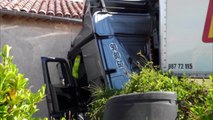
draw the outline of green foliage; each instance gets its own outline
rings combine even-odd
[[[191,117],[192,119],[207,120],[212,120],[213,118],[213,75],[210,75],[210,81],[211,81],[209,85],[209,89],[208,89],[206,97],[203,99],[204,103],[205,104],[200,104],[193,107],[191,107]]]
[[[178,110],[179,120],[212,120],[213,112],[213,76],[210,76],[211,82],[207,85],[203,79],[202,83],[198,83],[197,80],[193,80],[185,76],[181,78],[174,76],[169,72],[163,72],[156,67],[154,67],[152,63],[148,63],[145,67],[141,67],[141,69],[140,73],[133,73],[131,74],[129,82],[126,84],[122,90],[116,90],[97,89],[93,90],[95,94],[94,95],[94,99],[92,103],[90,105],[91,107],[89,113],[90,118],[94,120],[100,120],[103,116],[103,114],[107,100],[113,96],[123,94],[134,93],[138,92],[159,91],[172,91],[177,93],[178,95]]]
[[[90,90],[92,94],[92,97],[95,99],[90,103],[89,107],[90,105],[90,112],[88,112],[88,117],[89,115],[90,119],[95,120],[101,120],[101,119],[103,116],[103,112],[105,108],[105,105],[108,99],[113,96],[117,94],[116,90],[109,89],[105,89],[101,87],[96,85],[92,85],[90,88]]]
[[[25,76],[21,73],[20,74],[18,69],[15,64],[12,63],[12,59],[14,58],[9,55],[11,49],[12,48],[7,45],[6,44],[3,48],[2,52],[0,53],[1,59],[2,60],[0,64],[0,120],[30,120],[39,119],[37,118],[33,118],[32,115],[37,111],[38,111],[36,104],[42,100],[45,96],[45,86],[43,86],[35,93],[31,92],[30,89],[26,88],[28,84],[28,79],[23,77]]]

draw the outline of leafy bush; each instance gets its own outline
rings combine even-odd
[[[193,107],[191,107],[191,117],[192,119],[203,120],[213,120],[213,75],[211,75],[210,78],[211,81],[209,87],[210,85],[210,89],[208,89],[208,93],[207,95],[204,99],[205,103],[204,104],[200,104]]]
[[[212,120],[213,112],[213,76],[210,76],[211,81],[209,86],[204,81],[201,83],[196,82],[196,80],[192,80],[189,78],[185,77],[179,78],[175,76],[174,76],[169,72],[164,73],[156,67],[154,67],[152,63],[148,63],[145,67],[141,67],[141,69],[140,73],[133,73],[130,75],[130,79],[128,83],[126,84],[122,90],[109,90],[97,87],[93,91],[94,101],[89,105],[91,106],[90,110],[88,114],[92,120],[99,120],[103,118],[103,114],[107,100],[113,96],[123,94],[134,93],[138,92],[159,91],[172,91],[177,93],[178,97],[178,108],[179,120]]]
[[[92,94],[92,97],[94,97],[93,101],[91,102],[89,106],[90,108],[88,114],[89,118],[93,120],[101,120],[103,118],[103,114],[105,107],[105,105],[108,99],[112,97],[112,96],[119,95],[118,90],[109,89],[105,89],[101,87],[93,85],[94,86],[89,87],[91,88],[90,90]]]
[[[12,58],[14,58],[9,55],[11,49],[12,48],[7,45],[6,44],[3,48],[2,52],[0,54],[1,58],[0,69],[0,120],[30,120],[37,119],[32,117],[33,114],[37,111],[38,111],[36,104],[42,100],[45,96],[45,86],[44,86],[35,93],[33,93],[28,89],[26,88],[28,84],[28,79],[23,77],[25,76],[24,75],[20,73],[18,69],[15,64],[12,63]]]

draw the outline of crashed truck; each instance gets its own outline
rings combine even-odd
[[[207,78],[213,71],[213,0],[141,0],[137,1],[107,0],[86,0],[85,5],[82,30],[71,44],[71,48],[68,52],[68,63],[65,59],[52,57],[42,57],[42,64],[45,82],[47,86],[47,99],[48,109],[51,116],[56,118],[61,116],[69,111],[73,113],[85,113],[87,110],[87,106],[91,99],[90,92],[86,88],[91,85],[96,85],[107,88],[114,89],[121,89],[129,79],[129,74],[132,72],[138,72],[138,63],[146,59],[154,62],[155,65],[159,65],[163,71],[171,70],[173,74],[178,76],[186,74],[192,77],[201,78]],[[58,80],[62,84],[54,84],[51,82],[52,78],[49,72],[51,68],[49,63],[55,63],[53,69],[57,69],[59,76]],[[144,55],[143,60],[138,54],[139,52]]]

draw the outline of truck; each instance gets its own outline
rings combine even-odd
[[[80,113],[84,114],[88,109],[88,105],[91,100],[91,93],[87,88],[93,85],[111,89],[121,89],[129,79],[129,74],[140,71],[137,64],[144,65],[146,61],[153,61],[154,65],[159,65],[162,70],[166,71],[170,70],[173,74],[178,76],[187,75],[196,78],[205,78],[213,73],[213,0],[141,0],[137,1],[125,0],[86,0],[84,9],[83,28],[75,39],[71,44],[71,48],[68,52],[67,59],[51,57],[41,57],[45,83],[47,86],[47,103],[50,117],[59,118],[66,113],[69,117],[72,112],[76,116]],[[58,80],[62,84],[58,85],[52,83],[52,78],[49,71],[53,68],[58,72]],[[54,68],[49,63],[54,63]],[[137,55],[142,53],[143,57]],[[85,119],[84,115],[81,119]]]

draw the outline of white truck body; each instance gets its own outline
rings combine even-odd
[[[179,75],[186,74],[192,77],[202,77],[200,78],[207,77],[213,73],[213,0],[160,0],[159,7],[160,5],[160,22],[159,20],[160,28],[160,64],[163,71],[171,70],[174,74]]]

